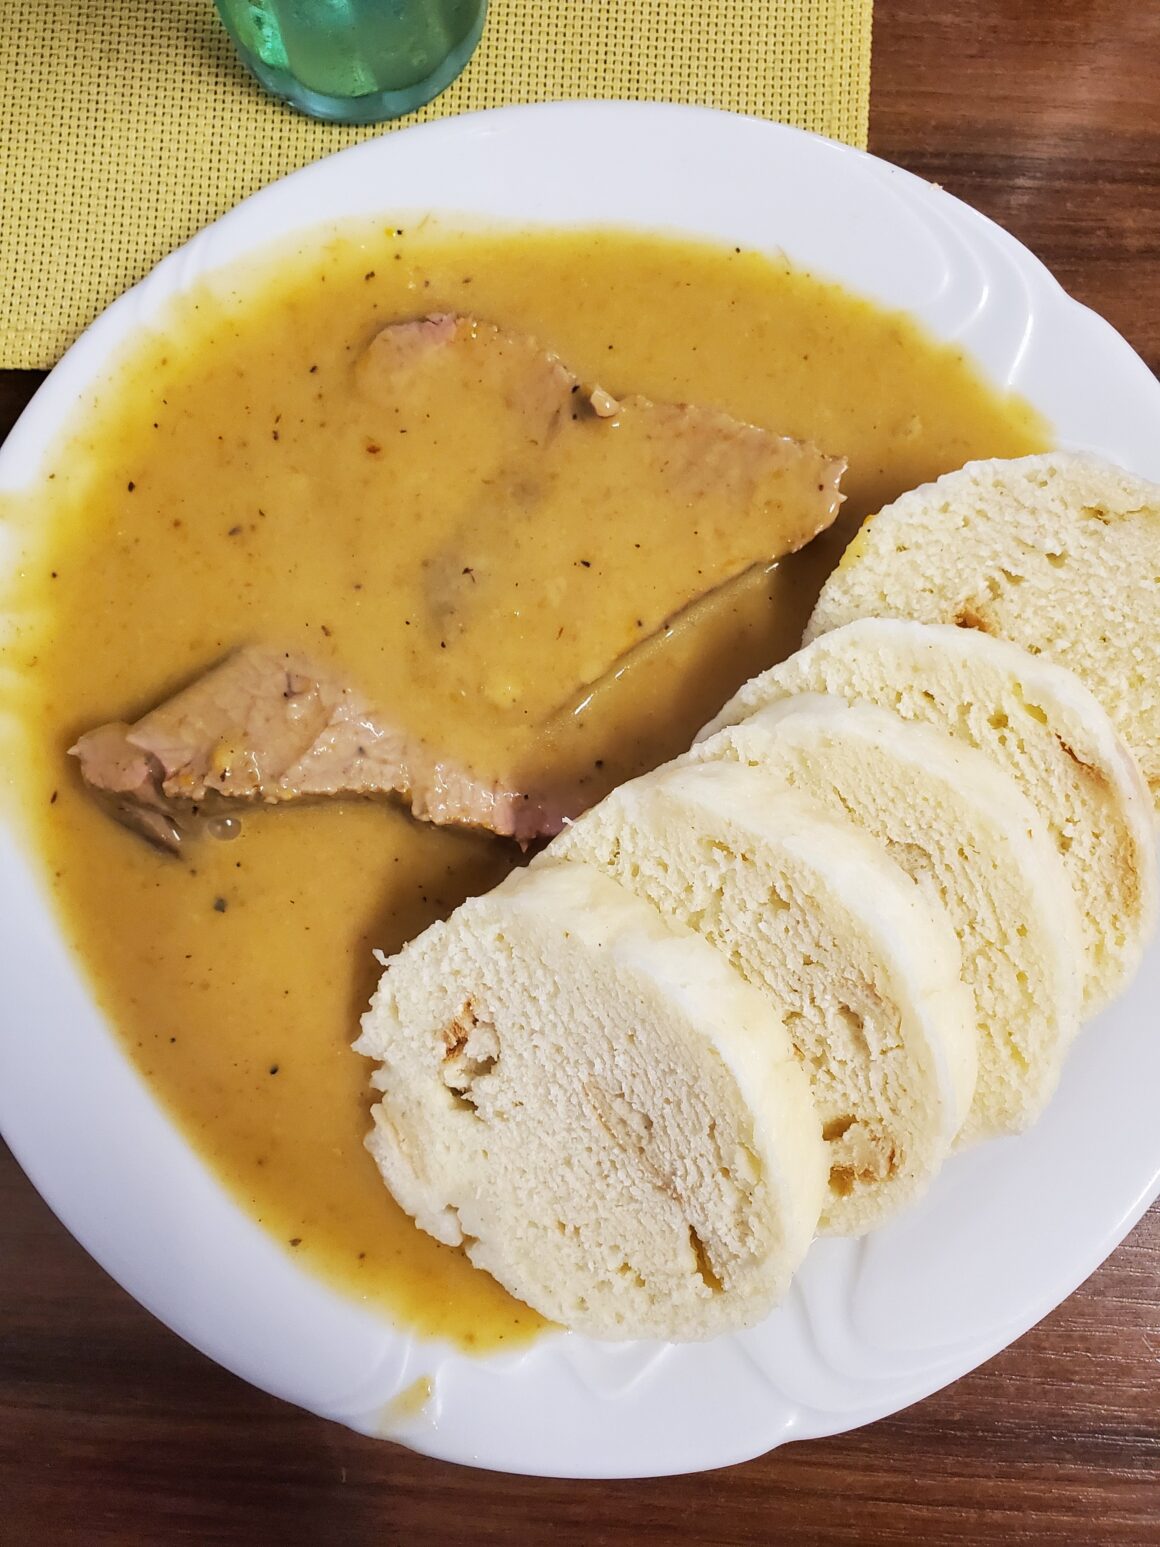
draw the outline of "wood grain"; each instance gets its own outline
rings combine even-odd
[[[0,1540],[18,1547],[162,1543],[467,1543],[654,1544],[908,1544],[1160,1544],[1160,1205],[1078,1293],[1004,1354],[949,1389],[895,1418],[833,1440],[790,1446],[744,1466],[688,1479],[590,1484],[501,1477],[440,1465],[328,1425],[251,1390],[181,1343],[111,1282],[54,1221],[6,1151],[0,1150]],[[949,188],[1009,228],[1049,264],[1072,293],[1105,315],[1160,370],[1160,6],[1116,0],[981,0],[960,7],[928,0],[877,0],[871,149]],[[8,428],[39,378],[0,373],[0,434]]]
[[[936,4],[934,0],[876,0],[870,149],[943,186],[1006,227],[1047,263],[1067,290],[1110,320],[1156,371],[1160,366],[1160,5],[1102,0],[985,0],[969,5]]]

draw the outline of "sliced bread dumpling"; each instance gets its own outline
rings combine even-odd
[[[546,855],[598,865],[669,917],[696,930],[779,1008],[811,1083],[828,1148],[829,1189],[820,1227],[829,1234],[861,1234],[919,1196],[942,1163],[971,1105],[977,1062],[973,1004],[960,978],[960,951],[946,911],[928,898],[875,841],[841,813],[831,814],[769,770],[736,762],[665,768],[620,787],[553,841]]]
[[[423,933],[388,962],[355,1048],[380,1063],[369,1148],[393,1196],[423,1229],[445,1243],[462,1246],[472,1261],[546,1317],[599,1338],[701,1339],[757,1323],[783,1294],[814,1233],[826,1185],[825,1147],[809,1086],[775,1010],[700,937],[671,923],[597,869],[561,862],[519,872]]]
[[[1135,756],[1160,805],[1160,487],[1094,456],[1053,452],[1011,460],[977,461],[907,493],[865,522],[823,589],[806,631],[806,641],[863,616],[904,617],[931,623],[956,624],[1005,638],[1072,669],[1097,696]]]
[[[1140,960],[1157,911],[1152,802],[1138,766],[1093,693],[1070,671],[1007,642],[966,628],[868,617],[822,635],[799,652],[745,684],[698,737],[702,739],[768,705],[799,693],[825,693],[887,707],[903,718],[940,727],[962,743],[980,748],[1013,778],[1045,819],[1076,896],[1083,949],[1084,1011],[1091,1015],[1127,985]]]
[[[764,709],[693,748],[690,760],[730,759],[765,767],[821,803],[850,817],[886,846],[889,853],[949,915],[961,947],[963,980],[972,991],[978,1039],[978,1073],[974,1097],[960,1136],[964,1141],[1025,1129],[1041,1112],[1057,1085],[1064,1055],[1079,1025],[1078,924],[1073,893],[1040,816],[1012,779],[977,750],[930,727],[908,723],[885,709],[821,695],[804,695]]]

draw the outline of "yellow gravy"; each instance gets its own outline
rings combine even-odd
[[[3,655],[14,676],[20,743],[11,784],[63,921],[99,999],[144,1077],[239,1201],[313,1270],[413,1327],[481,1350],[530,1336],[543,1323],[459,1256],[419,1233],[391,1202],[361,1144],[368,1122],[367,1066],[348,1049],[379,971],[371,950],[392,951],[467,895],[491,887],[519,857],[503,840],[418,825],[387,803],[321,805],[247,815],[235,841],[205,840],[174,860],[113,824],[82,791],[66,749],[79,732],[109,718],[131,718],[240,642],[287,642],[344,665],[382,702],[428,663],[406,643],[397,607],[401,544],[369,437],[377,433],[350,367],[383,322],[442,310],[466,312],[535,334],[582,377],[615,392],[703,402],[850,459],[841,528],[800,556],[736,585],[728,603],[688,621],[556,724],[557,756],[598,770],[601,789],[674,753],[742,679],[792,649],[820,582],[860,517],[905,489],[976,456],[1013,456],[1045,447],[1048,430],[1024,404],[994,393],[955,349],[937,345],[903,318],[755,254],[617,232],[451,232],[429,225],[412,230],[359,227],[208,284],[173,310],[164,332],[141,342],[52,457],[35,494],[5,512],[31,534]],[[544,748],[491,730],[504,716],[425,685],[431,730],[453,748],[487,732],[516,765]],[[453,414],[416,461],[394,464],[413,490],[442,489],[462,477]],[[561,684],[537,678],[536,652],[524,652],[528,690],[547,703]],[[599,584],[617,587],[615,563]]]

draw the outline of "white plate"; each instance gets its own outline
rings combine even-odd
[[[1160,1064],[1154,1005],[1160,1001],[1160,953],[1153,948],[1131,991],[1079,1041],[1051,1110],[1032,1133],[952,1159],[921,1206],[863,1242],[816,1242],[787,1302],[758,1330],[703,1346],[601,1345],[563,1333],[518,1354],[476,1360],[400,1331],[310,1277],[232,1203],[161,1111],[94,1008],[15,831],[0,829],[0,977],[7,990],[0,1045],[0,1128],[41,1193],[87,1249],[135,1297],[190,1342],[250,1382],[325,1416],[447,1459],[514,1471],[571,1476],[637,1476],[708,1468],[749,1458],[787,1439],[832,1434],[890,1413],[946,1384],[1001,1349],[1068,1295],[1120,1241],[1160,1189],[1160,1134],[1154,1111]],[[28,486],[52,437],[125,339],[205,273],[286,234],[335,218],[380,212],[410,219],[424,211],[550,223],[615,223],[694,234],[771,251],[915,317],[937,336],[960,341],[994,381],[1017,388],[1053,422],[1061,445],[1091,448],[1160,480],[1160,384],[1108,325],[1067,297],[1040,263],[1004,232],[946,194],[878,160],[787,128],[706,111],[639,104],[556,104],[449,119],[363,143],[263,191],[194,239],[103,315],[54,371],[0,454],[0,490]],[[393,1396],[421,1375],[435,1377],[435,1396],[423,1415],[393,1422],[383,1411]]]

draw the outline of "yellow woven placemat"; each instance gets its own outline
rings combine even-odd
[[[0,0],[0,367],[48,367],[101,309],[195,231],[269,180],[384,129],[323,125],[303,118],[263,95],[237,60],[209,0]],[[583,97],[647,99],[703,104],[770,117],[862,146],[866,140],[872,0],[491,0],[484,38],[468,69],[436,102],[392,126],[507,103]]]

